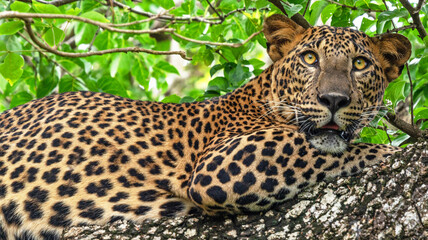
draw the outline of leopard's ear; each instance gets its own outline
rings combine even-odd
[[[375,45],[378,59],[381,63],[387,78],[389,82],[390,82],[399,77],[403,69],[404,65],[407,61],[411,55],[411,43],[407,38],[402,35],[398,34],[384,34],[377,37],[372,37],[371,39]]]
[[[292,43],[296,40],[299,35],[306,30],[300,26],[296,23],[287,17],[283,15],[279,14],[275,14],[265,19],[263,31],[265,35],[267,42],[267,50],[269,55],[273,61],[276,61],[284,56],[292,48]]]

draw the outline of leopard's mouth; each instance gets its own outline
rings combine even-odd
[[[304,132],[308,137],[309,142],[317,149],[323,152],[334,154],[342,153],[342,152],[346,151],[347,147],[353,136],[352,132],[344,130],[340,130],[340,128],[335,122],[331,122],[320,128],[310,127]]]
[[[309,137],[324,135],[334,135],[339,136],[339,137],[347,142],[350,142],[351,138],[352,140],[353,134],[350,132],[345,130],[340,130],[340,128],[336,123],[332,122],[329,123],[320,128],[309,128],[308,132],[307,133]]]

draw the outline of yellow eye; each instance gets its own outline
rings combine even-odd
[[[368,64],[367,65],[367,61],[364,59],[365,58],[360,57],[356,58],[353,62],[353,64],[354,68],[358,70],[362,70],[366,68]]]
[[[304,54],[303,58],[306,63],[311,65],[317,62],[317,59],[315,53],[312,52],[308,52]]]

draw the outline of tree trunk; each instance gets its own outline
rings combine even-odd
[[[119,221],[107,226],[96,226],[74,227],[64,232],[64,239],[220,239],[428,239],[428,142],[425,140],[406,148],[402,153],[398,154],[376,166],[366,168],[361,174],[351,177],[341,177],[320,184],[301,193],[297,197],[274,209],[264,213],[231,217],[214,218],[205,216],[191,216],[179,218],[154,220],[147,221],[143,224],[136,225],[125,221]]]

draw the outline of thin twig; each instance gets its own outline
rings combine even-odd
[[[60,56],[67,57],[74,57],[72,58],[81,57],[86,57],[96,55],[101,55],[110,53],[127,52],[142,52],[157,55],[180,55],[183,59],[187,60],[191,60],[191,58],[187,57],[185,51],[159,51],[141,48],[135,47],[122,48],[102,50],[98,51],[91,52],[77,53],[73,53],[60,51],[53,48],[48,45],[44,44],[38,40],[33,31],[31,26],[31,22],[27,19],[23,19],[25,23],[27,33],[28,33],[31,39],[36,44],[40,47],[50,52]]]
[[[397,32],[402,31],[408,29],[415,29],[416,27],[416,25],[415,24],[411,24],[409,25],[403,26],[398,28],[394,28],[390,30],[387,30],[388,34],[390,32]]]
[[[191,42],[205,45],[224,46],[236,48],[240,47],[244,45],[250,41],[253,38],[262,32],[261,30],[259,31],[258,31],[249,36],[247,39],[240,43],[221,43],[217,42],[203,41],[189,38],[181,35],[175,32],[170,33],[172,34],[172,35],[184,40]]]
[[[216,52],[215,53],[219,54],[219,56],[223,58],[226,62],[229,62],[229,60],[221,53],[219,49],[218,49],[214,51]]]
[[[100,31],[100,27],[99,29],[98,27],[90,43],[89,44],[88,49],[87,47],[87,51],[91,51],[92,48],[96,38],[98,35]]]
[[[390,143],[391,145],[392,143],[391,139],[387,131],[388,130],[386,126],[383,126],[382,128],[385,132]]]
[[[410,103],[411,119],[411,125],[414,126],[414,120],[413,103],[413,86],[411,77],[408,64],[407,63],[406,61],[406,66],[407,74],[409,79],[410,85]]]
[[[394,27],[393,29],[387,30],[386,31],[386,32],[378,34],[375,34],[375,36],[380,36],[388,34],[392,32],[397,32],[395,33],[408,29],[415,29],[416,27],[416,25],[415,24],[411,24],[409,25],[408,25],[396,28]],[[395,25],[392,21],[393,26],[395,26]]]
[[[108,2],[110,6],[109,7],[112,14],[112,23],[115,23],[115,18],[114,5],[112,0],[107,0],[107,2]]]
[[[426,1],[427,0],[419,0],[417,5],[415,9],[415,12],[418,12],[419,14],[419,12],[424,5],[425,5]]]
[[[71,19],[90,24],[94,25],[113,32],[125,33],[136,34],[150,34],[164,32],[172,32],[175,30],[171,28],[161,28],[150,30],[138,30],[120,29],[112,27],[110,24],[100,22],[85,18],[73,15],[57,14],[30,13],[26,13],[11,11],[7,11],[0,14],[0,19],[5,18],[23,18],[27,19],[32,18],[41,18],[58,19],[56,18],[63,19]]]
[[[306,3],[305,9],[303,15],[304,17],[311,3],[311,0],[308,0],[307,5]]]
[[[224,21],[224,19],[222,15],[218,12],[214,6],[213,7],[209,0],[206,0],[212,10],[217,14],[221,21]]]

